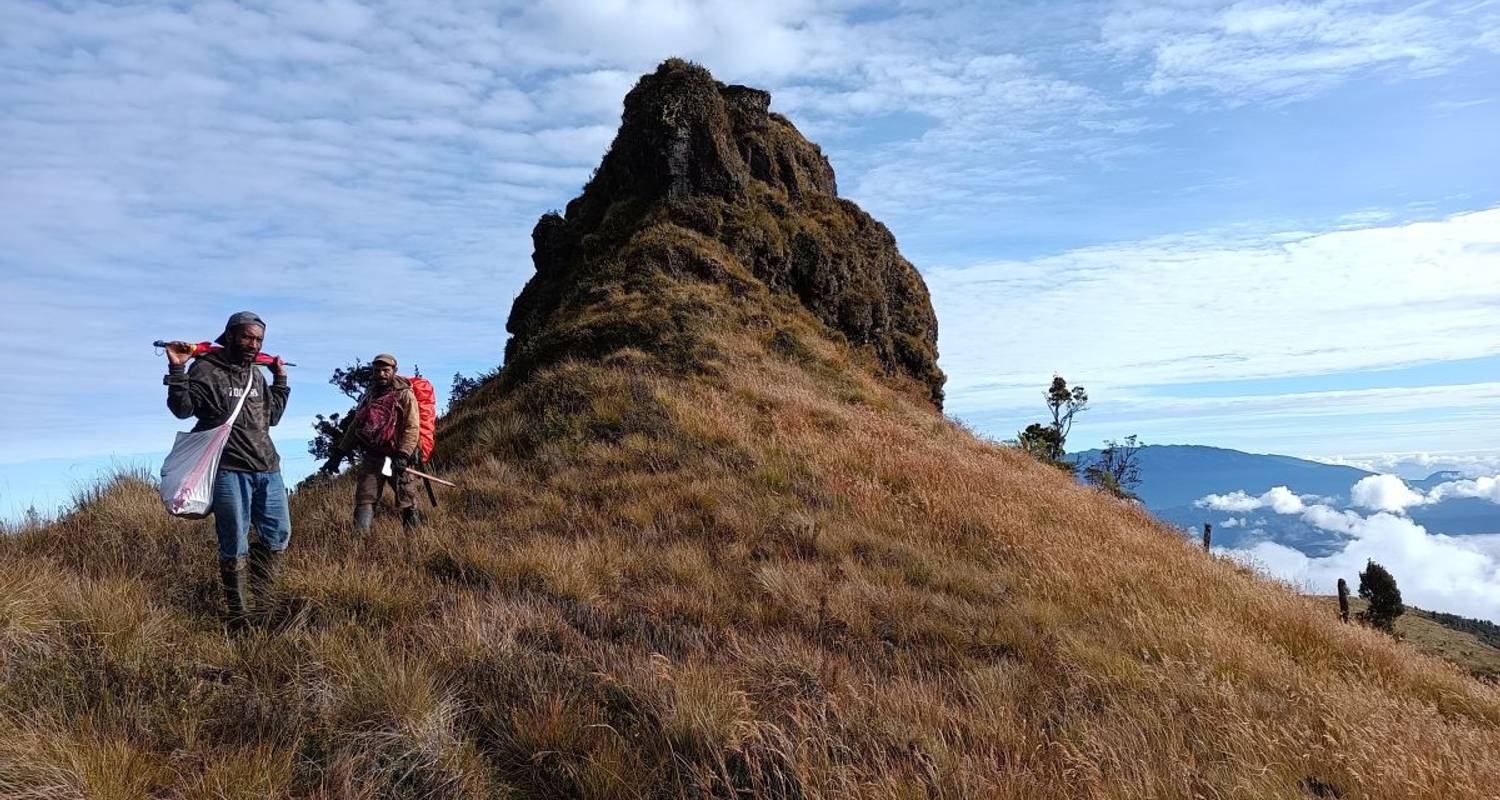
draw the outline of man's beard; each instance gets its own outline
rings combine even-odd
[[[252,365],[259,351],[245,350],[238,347],[230,347],[229,354],[233,360],[243,366]]]

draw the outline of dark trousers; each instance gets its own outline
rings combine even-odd
[[[372,505],[376,503],[385,485],[389,484],[393,487],[398,507],[403,510],[415,508],[417,504],[417,478],[408,472],[390,477],[382,476],[381,471],[385,460],[385,456],[366,456],[361,462],[356,474],[355,505]]]

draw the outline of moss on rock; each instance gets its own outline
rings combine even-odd
[[[513,379],[561,358],[598,357],[610,348],[671,346],[679,355],[697,352],[681,340],[694,336],[695,324],[712,316],[699,307],[659,296],[653,323],[643,328],[620,318],[629,314],[588,314],[586,306],[626,306],[617,290],[642,280],[722,283],[737,297],[753,282],[792,296],[858,350],[869,353],[886,373],[912,378],[925,386],[933,403],[941,406],[944,377],[937,365],[937,323],[926,288],[916,269],[901,255],[890,230],[838,194],[835,174],[822,152],[782,116],[769,112],[770,94],[757,89],[719,83],[703,68],[674,58],[642,78],[625,99],[621,129],[593,178],[563,214],[544,214],[533,231],[535,273],[514,304],[508,323],[507,368]],[[660,317],[682,315],[666,336]],[[580,319],[597,318],[597,330],[580,330]]]

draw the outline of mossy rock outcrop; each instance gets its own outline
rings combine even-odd
[[[769,111],[770,95],[754,88],[719,83],[702,67],[673,59],[642,79],[625,99],[621,129],[593,178],[562,214],[543,215],[533,231],[535,274],[514,304],[508,323],[507,367],[520,374],[563,357],[598,357],[617,347],[679,347],[696,322],[712,318],[707,309],[686,307],[671,297],[654,297],[655,315],[613,315],[609,330],[579,327],[583,309],[648,285],[659,286],[662,277],[725,283],[740,292],[751,282],[791,295],[858,350],[869,353],[885,373],[915,380],[941,406],[944,377],[937,364],[937,324],[926,287],[916,269],[901,255],[889,229],[837,193],[836,175],[818,146],[806,140],[785,117]]]

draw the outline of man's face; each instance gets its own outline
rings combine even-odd
[[[381,362],[374,365],[373,377],[376,383],[382,386],[389,385],[393,380],[395,373],[395,368],[385,362]]]
[[[263,342],[264,330],[262,326],[252,324],[239,326],[232,332],[229,341],[231,350],[240,357],[247,360],[252,359],[259,354]]]

